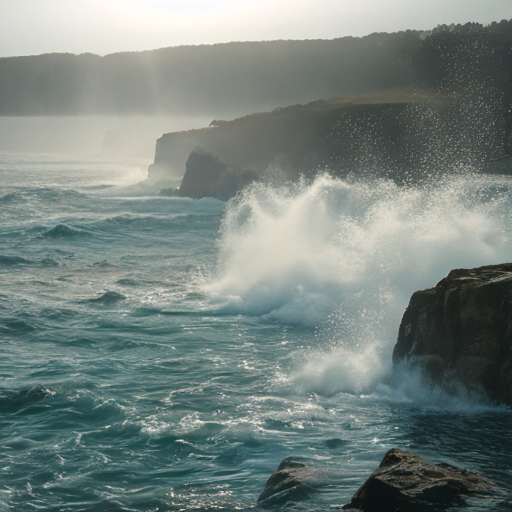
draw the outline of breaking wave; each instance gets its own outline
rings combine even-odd
[[[324,175],[311,182],[278,189],[259,184],[248,189],[229,204],[221,229],[219,255],[216,272],[205,288],[221,311],[256,316],[264,320],[321,328],[322,347],[314,353],[307,353],[293,379],[308,389],[327,394],[343,390],[359,392],[374,388],[387,372],[401,317],[413,292],[434,285],[452,269],[485,265],[507,261],[512,253],[512,183],[509,178],[478,175],[450,178],[420,186],[400,187],[389,181],[347,182]]]

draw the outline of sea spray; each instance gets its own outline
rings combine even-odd
[[[331,394],[339,391],[362,392],[374,389],[388,371],[401,317],[413,292],[434,285],[453,268],[471,267],[508,261],[512,254],[511,182],[510,178],[469,174],[415,186],[401,187],[389,181],[344,181],[324,175],[309,183],[304,182],[280,188],[256,184],[229,203],[221,228],[217,271],[205,288],[220,311],[255,316],[267,321],[316,327],[324,342],[317,352],[307,354],[291,378],[306,389],[324,394]]]

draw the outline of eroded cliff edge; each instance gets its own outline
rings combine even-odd
[[[307,178],[323,171],[339,177],[387,178],[402,183],[420,180],[435,174],[447,174],[469,168],[486,172],[512,173],[511,157],[512,141],[500,106],[491,103],[475,104],[473,98],[407,91],[393,91],[377,95],[316,101],[305,105],[297,105],[265,113],[249,115],[232,121],[213,121],[208,128],[165,134],[157,141],[155,159],[149,170],[149,179],[154,182],[185,176],[186,187],[180,193],[193,197],[211,196],[227,199],[252,180],[289,181],[302,176]],[[222,177],[218,171],[210,172],[213,168],[217,169],[223,167]],[[197,152],[188,163],[191,153],[198,148]]]
[[[399,330],[398,340],[393,353],[393,360],[396,365],[403,361],[420,369],[423,377],[429,384],[438,385],[450,391],[458,391],[461,385],[471,393],[483,394],[495,402],[512,405],[512,263],[469,269],[453,270],[433,288],[414,293],[404,314]]]

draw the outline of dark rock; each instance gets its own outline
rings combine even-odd
[[[186,170],[178,194],[183,197],[201,198],[206,197],[212,197],[225,200],[235,195],[237,191],[252,181],[256,177],[254,172],[230,168],[218,157],[200,147],[196,147],[190,154],[186,163]]]
[[[282,461],[275,472],[271,475],[258,499],[258,504],[262,506],[278,506],[290,501],[302,501],[306,499],[313,490],[308,481],[311,479],[310,468],[306,463],[292,460],[289,456]]]
[[[468,392],[484,394],[492,400],[512,405],[512,263],[482,267],[470,270],[462,269],[453,270],[433,288],[414,293],[404,314],[399,330],[398,340],[393,353],[394,364],[404,361],[420,369],[425,380],[430,383],[440,385],[449,391],[462,384]]]
[[[236,195],[236,193],[252,182],[257,179],[257,174],[253,171],[234,169],[229,168],[224,171],[221,174],[218,181],[211,186],[208,195],[212,197],[224,200],[227,200]]]
[[[227,169],[227,165],[219,158],[200,147],[196,147],[190,154],[186,163],[186,170],[179,191],[180,196],[196,198],[201,198],[207,196],[212,185],[219,181],[222,172]]]
[[[352,499],[343,509],[355,509],[367,512],[424,512],[444,510],[444,507],[459,505],[464,505],[464,495],[483,496],[496,493],[498,489],[488,480],[475,473],[445,464],[431,464],[424,461],[418,456],[413,453],[397,449],[392,449],[387,452],[378,468],[361,487],[355,494]]]

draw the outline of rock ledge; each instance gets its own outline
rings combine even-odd
[[[310,467],[305,463],[293,460],[290,456],[282,461],[275,472],[271,475],[258,499],[258,505],[266,507],[273,507],[282,505],[289,501],[302,501],[306,499],[313,490],[307,482],[310,476]]]
[[[419,368],[426,382],[444,387],[447,391],[456,391],[461,385],[469,392],[486,396],[494,402],[512,405],[512,262],[471,269],[454,269],[433,288],[419,291],[413,294],[400,326],[398,340],[393,353],[393,362],[397,364],[403,361]]]
[[[411,511],[426,512],[442,510],[448,506],[465,504],[463,497],[468,495],[483,496],[494,494],[498,489],[489,481],[475,473],[445,464],[431,464],[424,461],[416,454],[398,449],[392,449],[387,452],[378,468],[355,494],[350,502],[343,509],[354,509],[366,512],[400,512]]]

